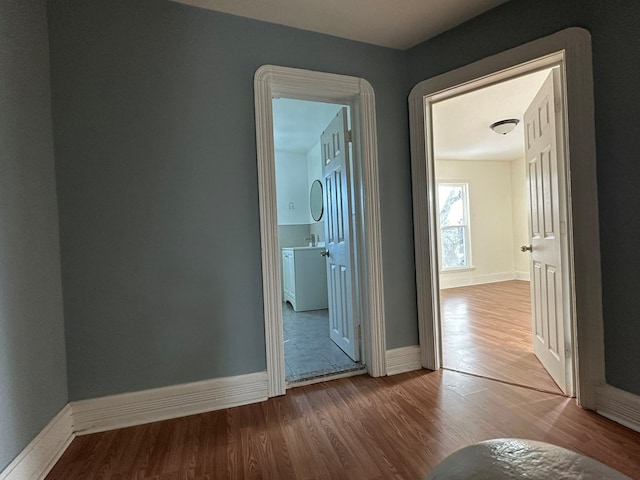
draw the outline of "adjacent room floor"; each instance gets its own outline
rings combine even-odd
[[[362,364],[353,362],[329,337],[329,313],[328,309],[299,312],[295,312],[289,303],[283,303],[283,310],[285,367],[285,378],[288,383],[297,382],[338,373],[363,369]]]
[[[531,317],[530,286],[529,282],[515,280],[503,282],[446,289],[440,290],[442,319],[443,364],[445,368],[520,385],[554,393],[562,393],[533,352]]]

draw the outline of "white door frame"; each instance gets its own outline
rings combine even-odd
[[[257,158],[259,189],[266,355],[269,397],[286,394],[284,357],[281,280],[280,266],[281,258],[278,241],[272,99],[278,97],[335,103],[350,106],[352,110],[354,144],[353,161],[353,173],[359,194],[355,196],[356,205],[356,242],[355,249],[359,256],[357,278],[362,327],[362,340],[364,359],[368,373],[374,377],[386,375],[386,351],[383,283],[377,145],[374,90],[368,81],[360,78],[264,64],[257,70],[254,77]]]
[[[426,187],[434,182],[431,103],[561,63],[564,75],[564,139],[566,186],[568,195],[570,224],[567,228],[570,248],[569,257],[573,326],[573,354],[576,376],[576,395],[579,404],[586,408],[597,409],[597,389],[605,383],[599,230],[596,173],[594,109],[590,35],[585,29],[571,28],[495,55],[417,84],[409,96],[415,253],[419,327],[422,366],[434,370],[441,368],[441,334],[439,322],[440,314],[437,302],[439,284],[437,266],[432,263],[436,243],[435,202],[432,189]]]

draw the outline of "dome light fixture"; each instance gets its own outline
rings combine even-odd
[[[519,123],[519,119],[507,119],[501,120],[493,123],[490,126],[491,129],[498,134],[505,135],[513,130]]]

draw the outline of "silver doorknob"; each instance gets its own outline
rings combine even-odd
[[[321,256],[326,257],[330,257],[330,254],[328,250],[326,250],[321,252]]]
[[[521,252],[528,252],[526,251],[532,252],[532,245],[527,245],[529,246],[521,246]]]

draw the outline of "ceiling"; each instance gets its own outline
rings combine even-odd
[[[433,124],[434,152],[436,160],[512,160],[524,157],[524,138],[523,115],[549,73],[548,69],[474,91],[432,105]],[[512,118],[521,120],[515,129],[506,135],[495,134],[488,126],[496,121]]]
[[[381,46],[405,50],[456,26],[507,1],[500,0],[334,0],[173,0],[180,3],[302,29]]]
[[[293,153],[306,154],[320,139],[321,134],[335,116],[341,107],[340,105],[282,98],[273,99],[274,145],[275,151],[284,151]]]

